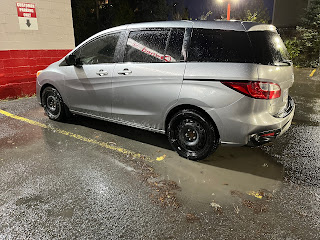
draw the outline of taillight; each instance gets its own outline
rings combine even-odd
[[[221,81],[221,83],[233,89],[250,97],[252,97],[258,99],[272,99],[279,98],[281,95],[281,89],[279,85],[275,83],[264,82],[254,81],[243,81],[239,82],[227,81]]]

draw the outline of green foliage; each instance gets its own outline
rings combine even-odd
[[[310,2],[310,6],[306,9],[304,14],[299,25],[296,29],[298,33],[299,44],[301,48],[301,56],[297,59],[299,64],[306,67],[315,66],[319,65],[320,41],[320,36],[319,38],[320,30],[320,0],[314,0]]]
[[[320,47],[320,36],[319,38],[320,30],[320,0],[313,0],[305,11],[303,15],[300,20],[299,26],[296,27],[295,36],[289,38],[285,40],[285,44],[288,50],[289,54],[292,59],[294,64],[301,67],[316,67],[319,65]]]
[[[262,14],[260,10],[260,14],[259,15],[259,11],[252,12],[251,10],[246,10],[245,12],[245,16],[240,20],[245,21],[247,21],[263,23],[268,23],[268,19],[264,16],[266,14]]]
[[[91,36],[96,33],[99,29],[98,28],[96,16],[95,11],[96,7],[96,3],[95,0],[73,0],[71,4],[72,4],[72,10],[73,22],[75,38],[76,45],[77,45],[87,38]]]
[[[188,8],[184,8],[184,10],[182,16],[182,20],[190,20],[190,13]]]
[[[167,20],[168,18],[168,8],[166,0],[111,0],[107,1],[103,0],[71,0],[73,20],[76,44],[78,44],[99,31],[112,27],[124,24],[138,22],[156,21]]]
[[[297,62],[298,57],[300,56],[300,51],[301,53],[302,48],[299,41],[298,41],[296,37],[293,37],[295,38],[289,39],[284,41],[284,43],[288,51],[290,58],[294,63]]]
[[[175,20],[190,20],[190,14],[188,8],[184,8],[184,11],[183,9],[182,13],[179,11],[175,11],[172,16],[172,19]]]
[[[244,21],[249,21],[263,23],[268,23],[270,17],[267,9],[264,4],[263,0],[250,0],[252,1],[247,1],[243,4],[245,5],[240,6],[239,14],[236,17],[241,20]]]
[[[212,11],[208,11],[206,14],[202,14],[199,19],[202,20],[207,20],[209,16],[213,14],[213,12]]]
[[[189,11],[184,4],[185,0],[99,0],[71,0],[73,20],[76,44],[78,44],[99,31],[112,27],[124,24],[137,22],[158,21],[171,19],[176,20],[191,20]],[[237,3],[232,3],[231,17],[234,19],[239,19],[260,22],[268,22],[268,13],[263,3],[263,0],[252,0],[248,1],[240,1]],[[213,3],[214,9],[211,11],[206,12],[197,19],[204,20],[212,20],[220,17],[218,16],[226,16],[226,6],[219,5],[215,0]]]
[[[167,20],[168,18],[168,7],[166,1],[167,0],[136,0],[136,3],[131,5],[133,5],[133,9],[135,9],[135,22],[141,22],[156,21]]]
[[[234,1],[230,1],[231,3],[231,19],[246,21],[258,22],[263,23],[268,23],[270,19],[269,13],[267,8],[265,7],[264,2],[263,0],[246,0],[244,1],[237,1],[239,2]],[[215,8],[215,12],[214,16],[224,20],[226,20],[227,16],[227,8],[225,2],[219,4],[217,3],[213,4]]]
[[[134,22],[134,18],[135,18],[134,14],[134,10],[131,7],[128,0],[124,0],[126,1],[119,1],[119,2],[114,4],[114,9],[115,13],[113,19],[111,19],[112,25],[115,26],[126,24]]]

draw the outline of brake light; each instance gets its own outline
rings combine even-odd
[[[264,82],[254,81],[247,81],[243,82],[243,81],[239,82],[227,81],[222,81],[221,83],[233,89],[250,97],[258,99],[272,99],[279,98],[281,95],[281,89],[279,85],[275,83]]]

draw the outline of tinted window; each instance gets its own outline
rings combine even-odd
[[[191,41],[188,53],[188,61],[205,62],[229,62],[244,63],[253,62],[253,60],[250,42],[247,33],[243,32],[224,30],[198,29],[193,29]]]
[[[113,63],[114,61],[114,55],[116,48],[120,35],[120,33],[114,33],[116,34],[111,34],[101,37],[90,42],[80,49],[75,53],[80,59],[83,64],[90,64],[109,63]]]
[[[289,57],[287,51],[287,50],[282,40],[278,34],[273,32],[265,31],[259,31],[255,32],[249,32],[249,34],[255,53],[256,62],[261,64],[270,65],[278,65],[284,62],[284,61],[288,61]]]

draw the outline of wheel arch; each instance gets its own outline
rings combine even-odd
[[[213,125],[215,129],[216,135],[217,133],[219,140],[220,138],[220,134],[217,125],[210,115],[203,109],[197,106],[189,104],[183,104],[176,106],[170,110],[166,116],[165,123],[165,131],[167,135],[167,131],[168,125],[171,119],[174,115],[176,113],[181,110],[188,109],[195,110],[204,115],[206,118],[210,120]]]

